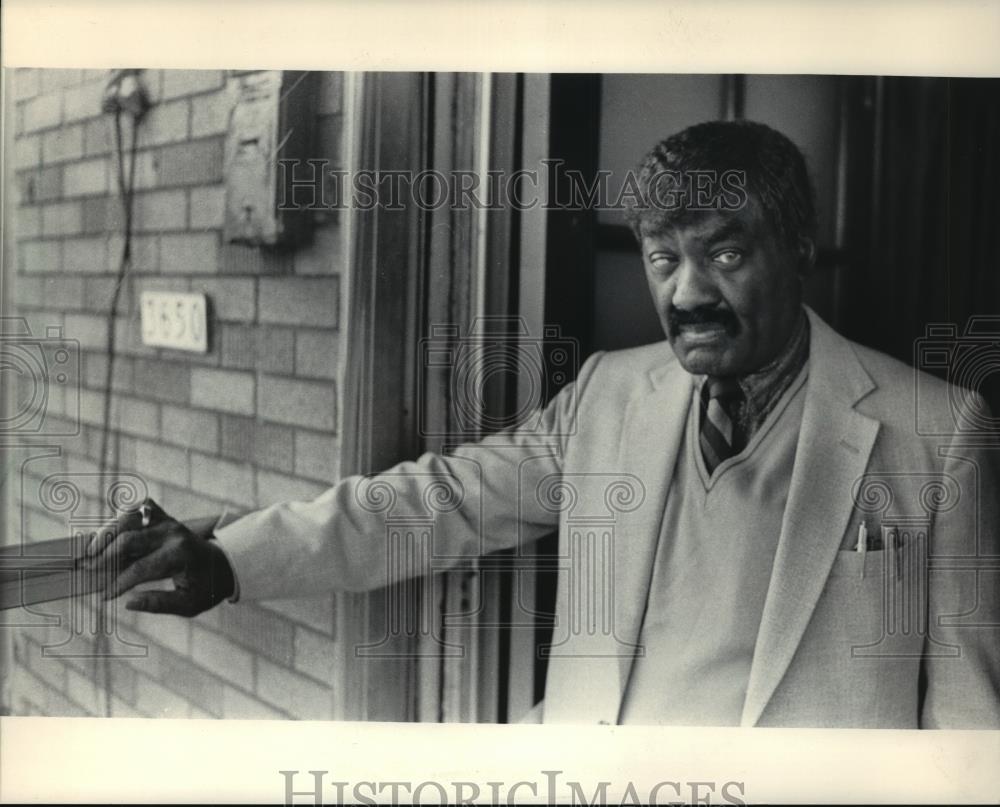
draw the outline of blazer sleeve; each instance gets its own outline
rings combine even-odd
[[[348,476],[313,500],[282,503],[251,513],[216,531],[216,537],[234,569],[240,599],[266,599],[308,595],[332,590],[367,591],[402,579],[445,569],[463,558],[478,556],[540,538],[558,526],[558,513],[537,493],[546,479],[561,472],[567,442],[575,432],[578,403],[599,359],[597,353],[583,364],[576,381],[563,388],[544,409],[523,420],[522,424],[461,446],[445,456],[427,452],[414,461],[402,462],[374,476]]]
[[[984,446],[982,433],[975,439],[956,437],[945,450],[944,473],[958,484],[958,502],[943,501],[933,526],[928,584],[928,625],[924,659],[925,689],[920,718],[922,728],[1000,728],[1000,445]],[[987,411],[986,404],[978,397],[980,411]]]

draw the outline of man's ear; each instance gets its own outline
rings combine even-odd
[[[817,250],[815,242],[811,237],[801,236],[798,241],[799,267],[799,273],[804,275],[814,266],[816,258]]]

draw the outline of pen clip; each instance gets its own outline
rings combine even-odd
[[[856,552],[860,553],[861,557],[860,572],[860,577],[863,581],[865,577],[865,568],[868,536],[866,523],[863,519],[859,525],[856,548]]]
[[[901,542],[899,539],[899,534],[898,527],[883,527],[885,547],[889,554],[891,552],[891,561],[893,565],[893,572],[896,579],[900,579],[901,575],[901,562],[900,558]]]

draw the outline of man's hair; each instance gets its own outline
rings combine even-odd
[[[714,121],[691,126],[658,143],[636,168],[639,199],[632,198],[625,215],[639,241],[644,233],[659,232],[671,227],[687,225],[706,212],[705,206],[697,204],[691,193],[669,193],[669,204],[664,204],[664,189],[691,188],[695,181],[718,201],[714,209],[734,209],[734,205],[756,204],[778,239],[793,246],[800,237],[813,237],[816,221],[813,193],[803,155],[797,146],[783,134],[763,124],[749,121]]]

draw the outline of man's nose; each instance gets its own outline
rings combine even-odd
[[[713,281],[695,260],[686,260],[681,262],[675,273],[676,283],[671,301],[674,307],[684,310],[688,310],[703,306],[712,305],[718,302],[718,293]]]

